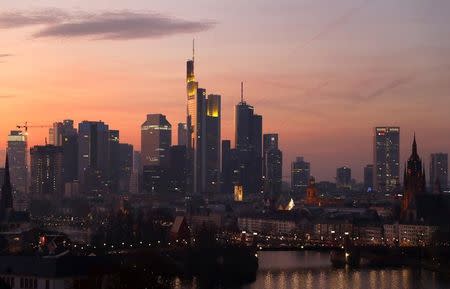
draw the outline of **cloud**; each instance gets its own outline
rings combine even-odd
[[[17,97],[14,95],[0,95],[0,99],[9,99]]]
[[[11,54],[0,54],[0,58],[4,58],[14,56]]]
[[[83,12],[69,13],[59,10],[54,10],[35,11],[34,13],[24,12],[4,13],[0,15],[0,28],[10,28],[39,25],[45,25],[32,35],[37,38],[44,37],[87,37],[95,39],[126,39],[149,38],[158,38],[177,34],[194,33],[201,32],[213,28],[216,22],[210,21],[195,21],[185,20],[154,13],[123,11],[96,13],[87,13]]]

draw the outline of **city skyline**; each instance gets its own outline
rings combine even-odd
[[[154,8],[135,0],[133,9],[152,9],[156,13],[199,24],[191,30],[171,33],[171,37],[142,36],[133,39],[93,40],[97,35],[54,37],[37,37],[45,23],[19,28],[13,25],[10,12],[25,16],[45,8],[58,8],[52,14],[86,12],[117,11],[130,8],[116,2],[107,7],[101,4],[78,1],[62,5],[52,1],[42,1],[39,7],[28,8],[29,0],[18,4],[4,4],[0,13],[0,28],[5,35],[5,45],[0,52],[1,113],[5,116],[0,128],[0,149],[4,150],[8,133],[27,120],[33,125],[50,125],[55,121],[69,118],[77,121],[101,119],[121,132],[121,139],[140,150],[140,125],[144,116],[150,113],[164,113],[173,125],[185,121],[185,88],[183,63],[190,55],[190,41],[194,36],[197,42],[196,73],[199,82],[211,92],[222,95],[222,139],[234,140],[233,107],[240,101],[239,83],[242,79],[246,85],[246,98],[264,118],[263,133],[279,133],[284,163],[284,175],[288,175],[290,163],[298,156],[304,156],[311,164],[311,174],[319,180],[333,180],[336,168],[346,165],[352,168],[352,175],[359,180],[363,180],[363,167],[372,162],[372,131],[374,126],[387,125],[401,127],[400,156],[401,172],[408,157],[409,141],[416,132],[424,162],[428,165],[431,152],[448,152],[450,136],[441,132],[449,129],[449,117],[445,111],[449,104],[448,70],[446,45],[448,41],[438,36],[447,30],[442,13],[448,4],[440,1],[435,6],[413,1],[406,7],[384,1],[368,4],[361,1],[345,1],[332,12],[323,13],[323,1],[316,4],[290,1],[277,2],[278,11],[271,8],[276,4],[259,1],[251,6],[241,4],[239,13],[247,13],[256,22],[243,31],[231,30],[234,8],[220,9],[220,3],[199,2],[196,13],[186,3],[174,8],[172,1],[155,3]],[[263,33],[253,33],[263,17],[274,12],[273,20],[266,29],[275,43],[261,47]],[[48,128],[34,128],[29,131],[29,148],[44,141],[48,134]],[[374,11],[384,11],[381,27],[376,28]],[[294,21],[285,27],[284,15],[305,19]],[[358,58],[358,63],[341,69],[346,61]],[[374,32],[384,32],[382,43],[378,43]],[[409,25],[416,29],[414,34],[403,33]],[[366,46],[376,43],[374,52]],[[320,22],[310,19],[320,14]],[[120,71],[124,64],[128,67],[127,72]],[[333,48],[329,56],[327,47],[332,44]],[[293,33],[298,33],[298,39],[292,40]],[[299,105],[288,105],[295,99]],[[308,13],[308,18],[297,17]],[[285,28],[289,28],[287,33],[280,33]],[[256,8],[260,14],[251,13]]]

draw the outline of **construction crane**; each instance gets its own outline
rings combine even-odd
[[[47,125],[28,125],[28,122],[26,122],[22,125],[19,125],[15,126],[19,129],[25,128],[23,129],[25,129],[25,133],[27,133],[29,127],[30,128],[49,128],[53,126]]]

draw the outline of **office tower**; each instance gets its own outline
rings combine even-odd
[[[145,122],[141,126],[141,148],[142,166],[157,166],[168,167],[168,152],[172,142],[172,128],[165,115],[159,114],[148,114]]]
[[[62,146],[63,150],[63,160],[64,182],[66,183],[70,183],[78,180],[78,134],[76,129],[72,120],[67,119],[62,121],[62,126],[60,126],[61,144],[57,144]]]
[[[399,187],[399,178],[400,172],[399,168],[400,150],[400,127],[375,127],[374,132],[374,190],[381,192],[391,192],[397,190]]]
[[[28,193],[28,167],[27,154],[28,156],[27,147],[27,136],[26,132],[18,131],[15,130],[10,132],[7,139],[7,152],[9,159],[10,178],[13,190],[22,193]]]
[[[222,158],[221,163],[221,192],[227,194],[232,194],[233,192],[233,185],[232,181],[233,171],[231,151],[231,141],[229,140],[222,140],[221,145]]]
[[[131,187],[133,172],[133,145],[124,143],[119,143],[119,159],[118,166],[119,170],[118,183],[118,193],[127,193],[131,191]]]
[[[373,187],[373,183],[374,177],[373,175],[374,171],[374,166],[370,164],[364,167],[364,190],[365,192],[372,191]]]
[[[130,192],[134,194],[140,193],[142,188],[142,171],[141,156],[140,151],[134,151],[133,154],[133,166],[131,178],[130,183]]]
[[[185,123],[178,123],[178,132],[177,130],[178,136],[178,145],[182,145],[187,146],[188,139],[188,135],[187,124]]]
[[[63,150],[61,146],[47,145],[43,146],[35,146],[30,149],[31,165],[31,181],[30,192],[33,197],[61,197],[64,193],[63,164]]]
[[[169,181],[168,188],[169,186],[169,191],[173,192],[177,192],[186,193],[187,167],[187,149],[185,145],[179,145],[175,146],[171,146],[169,153]]]
[[[278,147],[278,134],[263,134],[263,170],[264,188],[264,192],[269,193],[281,193],[282,173],[282,153]]]
[[[432,153],[430,159],[430,187],[433,187],[432,188],[437,184],[443,189],[447,189],[448,187],[448,154],[446,153]]]
[[[55,122],[49,130],[49,134],[48,143],[52,145],[58,146],[62,146],[63,134],[63,123],[61,122]]]
[[[241,82],[241,102],[236,105],[235,110],[235,147],[237,151],[239,162],[239,177],[239,181],[243,188],[243,192],[244,196],[254,193],[260,192],[262,188],[262,116],[254,114],[254,108],[246,103],[243,99],[243,85]]]
[[[109,126],[101,121],[84,121],[79,123],[78,134],[79,132],[78,142],[78,178],[81,188],[85,193],[100,194],[109,192],[109,175],[108,177],[110,163],[109,144]]]
[[[4,172],[3,176],[2,181],[0,201],[0,213],[3,214],[5,211],[14,209],[13,208],[13,203],[12,186],[10,177],[10,173],[9,158],[7,153],[6,155]],[[0,219],[2,216],[2,214],[1,216],[0,214]]]
[[[405,166],[404,179],[404,192],[403,196],[401,212],[401,216],[404,221],[415,221],[417,217],[417,206],[416,197],[426,193],[426,186],[425,169],[421,160],[418,154],[417,145],[415,135],[412,146],[412,153]]]
[[[337,188],[346,189],[351,189],[351,184],[352,180],[351,175],[351,169],[348,167],[344,166],[337,169],[336,174],[336,182]]]
[[[305,161],[303,157],[297,157],[295,161],[291,163],[291,190],[296,193],[304,193],[308,185],[310,177],[310,163]]]
[[[109,130],[109,139],[108,143],[109,149],[109,156],[108,175],[110,182],[110,190],[114,193],[118,193],[119,189],[119,180],[121,171],[120,162],[120,132],[117,130]]]
[[[220,190],[221,152],[221,95],[209,94],[206,100],[206,148],[205,146],[206,154],[205,166],[206,172],[205,171],[206,184],[205,191],[207,192],[218,193]]]

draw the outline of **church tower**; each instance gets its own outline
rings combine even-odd
[[[402,207],[401,214],[402,220],[408,222],[415,221],[417,217],[416,196],[426,193],[426,185],[425,170],[422,161],[419,156],[417,150],[417,145],[415,135],[412,146],[412,153],[406,165],[404,175],[404,193],[402,203]]]
[[[5,165],[4,180],[3,185],[1,189],[0,210],[1,212],[5,212],[10,211],[13,209],[13,205],[12,188],[10,180],[9,164],[8,153],[6,156]]]

